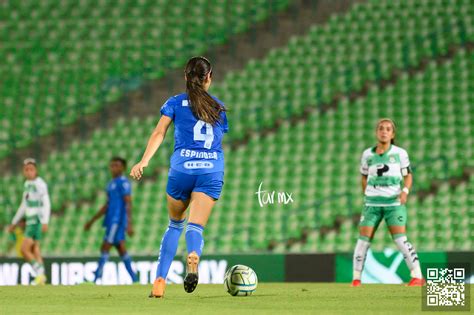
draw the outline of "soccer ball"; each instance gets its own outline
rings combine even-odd
[[[247,266],[243,265],[236,265],[227,270],[225,274],[224,283],[225,290],[232,296],[247,296],[252,294],[256,290],[258,282],[257,276],[253,269]]]

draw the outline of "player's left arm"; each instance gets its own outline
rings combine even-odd
[[[404,187],[400,195],[400,203],[402,204],[406,204],[409,192],[411,191],[412,184],[413,182],[413,178],[411,173],[408,173],[407,175],[403,177],[404,179]]]
[[[124,196],[124,200],[126,207],[127,216],[128,224],[127,229],[127,233],[129,236],[133,236],[134,232],[133,228],[132,215],[132,200],[131,195],[126,195]]]
[[[404,186],[401,193],[399,197],[400,199],[400,203],[402,204],[406,204],[408,196],[411,190],[413,181],[409,158],[408,159],[408,155],[405,150],[401,156],[401,173],[403,177]]]
[[[44,189],[42,196],[42,212],[40,218],[40,219],[42,226],[42,231],[45,232],[48,230],[48,226],[51,212],[51,204],[47,186],[45,186]]]

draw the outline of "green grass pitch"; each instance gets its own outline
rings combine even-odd
[[[21,286],[9,287],[0,287],[0,314],[159,314],[302,314],[408,314],[421,313],[421,287],[406,287],[402,285],[364,285],[358,288],[350,288],[349,284],[309,283],[260,283],[254,295],[247,297],[232,297],[224,291],[223,285],[199,285],[194,293],[188,294],[184,292],[182,285],[168,285],[164,299],[148,298],[151,286],[134,285],[130,286],[97,286],[93,285],[26,287]]]

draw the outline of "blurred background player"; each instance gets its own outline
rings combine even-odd
[[[169,98],[161,108],[161,117],[149,140],[141,161],[132,168],[131,175],[136,179],[140,179],[145,168],[161,144],[171,123],[175,123],[175,143],[174,152],[171,159],[167,188],[167,201],[170,220],[168,228],[165,232],[161,243],[156,276],[150,297],[160,297],[164,296],[165,282],[172,261],[176,253],[179,239],[184,226],[186,208],[190,207],[186,236],[186,241],[188,254],[186,262],[187,273],[184,282],[184,290],[189,293],[193,292],[198,282],[198,265],[204,244],[203,231],[216,201],[219,197],[223,186],[224,166],[224,156],[222,148],[222,135],[228,131],[227,120],[223,103],[207,93],[212,80],[212,68],[210,63],[205,57],[193,57],[187,63],[185,70],[186,92]]]
[[[9,233],[9,241],[7,246],[6,255],[9,256],[11,251],[15,250],[16,257],[23,258],[23,255],[21,250],[24,237],[25,221],[23,217],[16,225],[14,229],[14,230]]]
[[[131,185],[129,181],[123,174],[126,168],[126,163],[125,159],[118,157],[113,157],[110,162],[109,168],[113,179],[108,183],[106,188],[107,194],[107,203],[85,224],[84,228],[87,232],[94,222],[105,214],[103,225],[106,230],[103,242],[101,248],[101,255],[95,275],[94,282],[102,278],[103,268],[109,257],[110,247],[115,246],[133,282],[137,282],[137,277],[131,266],[132,258],[128,255],[125,243],[126,239],[126,231],[129,236],[133,236],[132,220]]]
[[[46,183],[42,178],[38,176],[36,161],[31,158],[26,158],[23,164],[23,174],[26,179],[24,186],[24,191],[21,204],[15,215],[9,228],[9,232],[14,232],[22,219],[25,218],[25,229],[21,249],[23,258],[32,265],[34,271],[36,276],[34,282],[36,284],[44,284],[46,281],[46,277],[44,274],[44,268],[43,261],[40,250],[40,241],[42,237],[42,233],[47,231],[51,208],[50,200]]]
[[[376,135],[378,142],[376,146],[366,149],[363,153],[361,160],[362,187],[365,198],[365,208],[360,219],[359,228],[360,234],[355,249],[353,259],[353,279],[352,286],[361,286],[361,276],[367,252],[380,221],[384,218],[394,241],[403,255],[412,277],[409,286],[420,286],[424,283],[418,257],[414,247],[408,242],[406,234],[407,212],[405,204],[412,185],[412,177],[409,158],[407,152],[403,149],[394,145],[395,131],[395,123],[390,119],[385,118],[379,120],[376,126]],[[404,188],[400,189],[403,182]]]

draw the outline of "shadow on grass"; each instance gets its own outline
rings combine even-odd
[[[229,298],[242,299],[246,298],[250,299],[266,297],[271,297],[280,296],[277,294],[255,294],[257,295],[245,296],[239,296],[223,295],[205,296],[200,296],[199,299],[206,299],[225,298]]]

